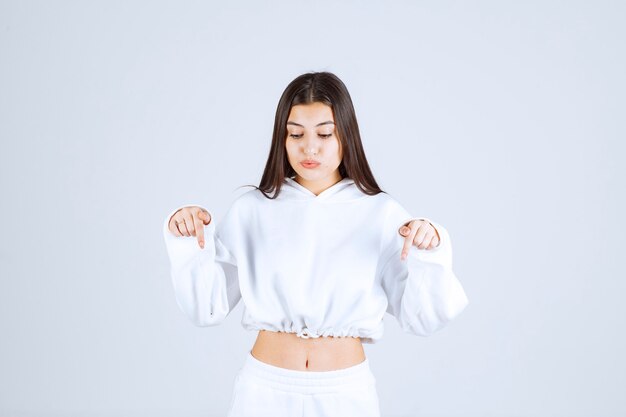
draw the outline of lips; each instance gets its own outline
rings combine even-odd
[[[300,163],[303,167],[313,169],[319,166],[321,164],[317,161],[313,160],[304,160],[306,161],[301,161]]]

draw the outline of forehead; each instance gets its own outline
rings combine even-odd
[[[301,104],[293,106],[292,107],[289,114],[288,121],[295,122],[307,126],[314,126],[319,123],[327,121],[334,121],[333,113],[331,107],[323,103],[315,102],[316,103],[305,104]]]

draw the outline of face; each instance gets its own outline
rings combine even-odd
[[[286,151],[290,164],[296,173],[295,180],[317,195],[324,190],[342,179],[338,168],[342,160],[343,155],[340,141],[336,133],[336,128],[331,107],[322,103],[316,102],[310,104],[296,105],[291,108],[287,123]],[[301,164],[307,160],[318,161],[318,165],[308,166]]]

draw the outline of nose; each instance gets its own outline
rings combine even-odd
[[[309,138],[303,141],[303,143],[304,153],[308,155],[315,155],[318,153],[319,149],[319,144],[317,143],[315,138],[313,138],[313,139],[309,137]]]
[[[305,153],[307,155],[317,155],[318,151],[313,148],[305,148],[304,154]]]

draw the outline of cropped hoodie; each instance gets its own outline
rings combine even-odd
[[[211,212],[211,222],[204,226],[205,248],[201,249],[195,236],[175,236],[168,229],[169,219],[180,207],[168,214],[164,220],[163,233],[171,267],[171,277],[177,303],[184,314],[197,326],[220,325],[242,298],[244,304],[241,324],[244,329],[294,333],[303,338],[326,336],[361,338],[362,343],[376,343],[384,333],[383,318],[385,311],[395,317],[403,331],[417,336],[428,336],[441,329],[462,312],[468,304],[468,298],[452,267],[452,250],[450,236],[445,228],[427,218],[419,218],[432,223],[441,238],[435,249],[420,249],[412,245],[406,260],[400,260],[405,239],[397,230],[415,218],[387,192],[371,196],[362,192],[351,178],[346,177],[317,195],[287,176],[276,199],[268,199],[257,189],[248,190],[234,199],[223,218],[217,222]]]

